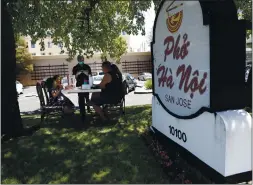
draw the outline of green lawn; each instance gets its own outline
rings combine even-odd
[[[122,117],[117,121],[112,121],[112,124],[106,126],[92,121],[91,116],[89,122],[90,126],[87,130],[72,127],[79,122],[79,117],[64,119],[55,118],[47,124],[44,124],[40,130],[36,132],[33,136],[16,139],[2,144],[2,183],[59,183],[119,183],[169,183],[169,179],[162,171],[160,164],[156,162],[150,151],[139,136],[151,123],[151,106],[141,106],[137,107],[127,107],[125,121]],[[23,123],[27,126],[39,123],[40,119],[39,115],[31,115],[29,116],[23,116]]]

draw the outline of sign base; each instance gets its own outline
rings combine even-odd
[[[236,110],[220,112],[216,113],[216,114],[205,112],[199,116],[193,119],[179,119],[172,116],[165,111],[158,101],[155,96],[153,96],[152,103],[152,127],[153,127],[167,137],[185,149],[224,177],[228,177],[234,175],[252,171],[251,164],[251,135],[252,119],[249,113],[243,110]]]

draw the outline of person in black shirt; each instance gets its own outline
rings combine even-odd
[[[89,75],[92,75],[90,66],[84,63],[84,58],[82,55],[78,55],[77,59],[78,63],[77,65],[73,67],[73,75],[75,75],[76,79],[76,87],[81,87],[84,83],[85,80],[89,82]],[[80,111],[81,117],[83,122],[85,119],[85,101],[86,99],[86,104],[89,100],[89,93],[78,93],[78,99]],[[90,108],[88,104],[87,108],[89,112],[90,110]]]
[[[112,67],[111,63],[107,61],[104,61],[102,65],[102,69],[104,73],[104,76],[99,86],[102,90],[101,89],[101,93],[94,95],[89,103],[89,104],[93,106],[94,109],[100,116],[104,121],[107,120],[107,119],[103,111],[100,106],[104,104],[118,103],[122,98],[123,93],[122,86],[122,78],[121,73],[118,72],[118,70],[114,70],[115,68],[114,69],[115,66]]]

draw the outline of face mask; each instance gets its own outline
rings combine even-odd
[[[77,62],[80,64],[78,65],[83,65],[85,63],[82,61]]]

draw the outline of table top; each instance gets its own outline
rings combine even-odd
[[[66,91],[68,94],[73,93],[90,93],[97,92],[101,92],[101,89],[83,89],[76,87],[78,88],[69,89],[71,90],[66,90]]]

